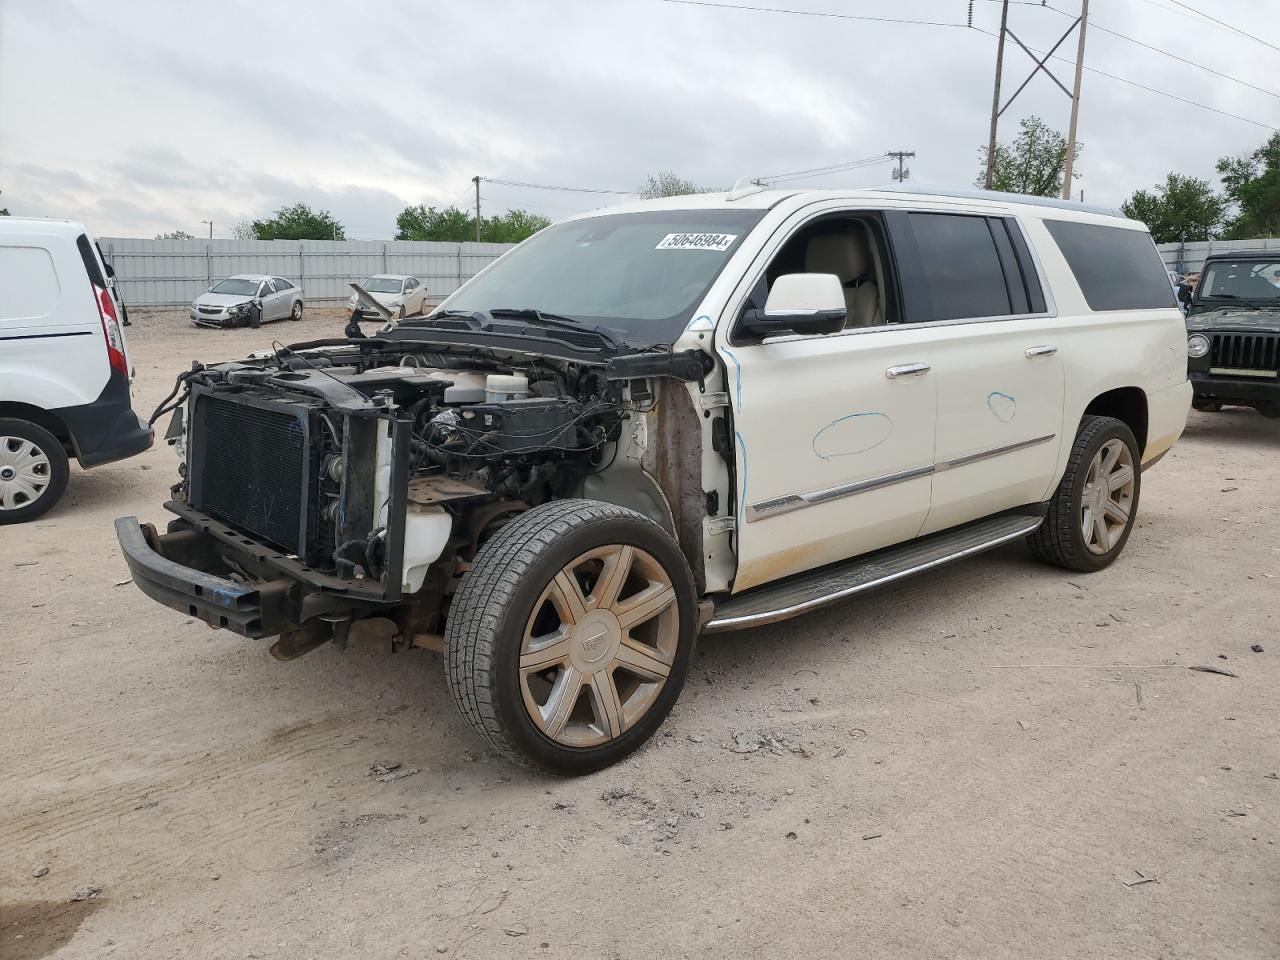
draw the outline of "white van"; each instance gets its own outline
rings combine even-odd
[[[86,468],[131,456],[151,447],[154,432],[131,409],[130,362],[121,323],[122,311],[96,245],[81,225],[66,220],[4,217],[0,219],[0,525],[38,518],[54,506],[66,489],[70,455]]]

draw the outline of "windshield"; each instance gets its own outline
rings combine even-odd
[[[724,264],[763,215],[761,210],[673,210],[607,215],[572,221],[546,228],[477,277],[446,302],[445,309],[464,311],[531,308],[619,331],[627,340],[645,344],[674,343]]]
[[[1280,305],[1280,259],[1270,260],[1213,261],[1206,265],[1198,287],[1197,295],[1200,300],[1235,299],[1259,303]]]
[[[367,291],[373,293],[397,293],[401,292],[402,281],[396,278],[378,277],[371,277],[364,282],[361,286]]]
[[[256,295],[260,281],[252,280],[231,278],[220,281],[212,287],[210,292],[219,294],[249,296]]]

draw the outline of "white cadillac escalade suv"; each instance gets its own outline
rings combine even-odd
[[[595,770],[630,753],[656,730],[679,694],[698,634],[764,625],[1016,539],[1038,558],[1078,572],[1101,571],[1123,551],[1134,524],[1143,474],[1181,435],[1190,402],[1184,321],[1146,228],[1109,210],[995,194],[935,194],[901,188],[865,191],[767,191],[749,186],[724,194],[668,198],[575,217],[541,231],[466,283],[429,316],[390,324],[375,336],[307,342],[235,362],[192,367],[155,415],[175,411],[167,434],[182,458],[166,533],[127,516],[116,527],[136,585],[161,603],[249,637],[276,637],[271,653],[286,661],[324,644],[378,631],[394,645],[442,650],[456,703],[479,735],[512,758],[563,774]]]

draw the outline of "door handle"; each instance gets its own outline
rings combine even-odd
[[[887,368],[885,372],[886,377],[890,379],[896,379],[905,377],[918,376],[925,374],[930,371],[931,365],[927,363],[911,363],[909,364],[897,365]]]
[[[1035,359],[1037,358],[1051,356],[1057,353],[1058,349],[1057,345],[1041,345],[1027,348],[1025,354],[1028,359]]]

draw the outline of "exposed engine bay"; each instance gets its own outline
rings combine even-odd
[[[294,632],[282,636],[302,652],[329,638],[342,643],[351,622],[370,615],[391,616],[403,636],[440,633],[449,595],[487,534],[506,518],[549,500],[582,495],[585,484],[616,463],[627,421],[654,410],[660,379],[629,375],[648,371],[654,361],[646,355],[633,369],[608,363],[393,338],[379,337],[297,345],[185,372],[156,417],[175,411],[167,436],[182,460],[168,509],[179,516],[169,531],[189,529],[203,544],[218,543],[217,556],[201,558],[234,581],[256,586],[284,576],[303,585],[286,597]]]

